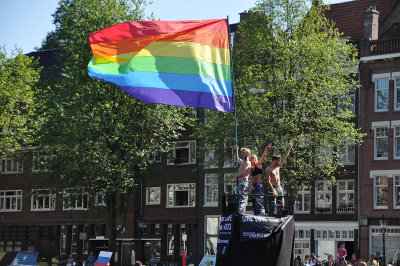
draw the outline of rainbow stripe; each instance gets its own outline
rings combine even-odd
[[[229,40],[228,27],[226,18],[216,20],[160,21],[150,21],[128,22],[114,25],[91,34],[89,38],[93,56],[88,65],[89,75],[95,79],[114,84],[141,101],[148,103],[156,103],[179,106],[187,106],[205,108],[228,112],[233,111]]]

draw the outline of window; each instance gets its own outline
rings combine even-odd
[[[346,165],[354,165],[355,163],[355,145],[353,144],[345,144],[339,146],[339,152],[338,150],[339,156],[339,164]]]
[[[154,153],[149,155],[149,162],[152,163],[161,163],[161,153],[159,152],[154,152]]]
[[[388,177],[386,176],[375,176],[374,179],[374,208],[379,209],[386,209],[388,206]]]
[[[48,159],[54,154],[49,150],[43,150],[41,151],[37,151],[33,152],[32,168],[32,172],[44,172],[48,171],[48,167],[46,164],[48,163]]]
[[[400,208],[400,175],[398,176],[394,176],[393,183],[394,189],[393,187],[394,199],[394,208]]]
[[[388,127],[375,127],[374,130],[374,157],[375,160],[387,160],[388,158]]]
[[[225,192],[229,194],[233,194],[233,192],[236,192],[237,182],[235,177],[235,173],[225,173],[224,176],[224,192]]]
[[[107,204],[107,200],[105,192],[101,191],[100,192],[96,192],[95,197],[95,206],[106,206]]]
[[[311,231],[309,230],[295,230],[295,239],[307,239],[309,240],[311,236]]]
[[[303,261],[304,261],[306,256],[307,257],[308,257],[310,253],[310,241],[303,241],[295,240],[295,247],[294,251],[295,253],[295,257],[300,256],[302,262]]]
[[[209,206],[217,206],[218,204],[218,175],[214,173],[209,173],[205,175],[204,184],[204,205]]]
[[[331,165],[332,161],[332,148],[324,145],[320,145],[318,155],[315,160],[316,165],[326,166]]]
[[[161,194],[161,187],[146,187],[146,205],[158,205],[160,204]]]
[[[31,201],[31,210],[34,211],[51,211],[55,210],[56,195],[55,192],[49,189],[34,189],[32,190]]]
[[[233,147],[230,143],[232,142],[227,139],[225,139],[224,142],[224,167],[232,167],[234,166],[233,155]]]
[[[217,163],[215,155],[215,153],[210,146],[211,145],[206,144],[205,147],[205,161],[204,159],[205,168],[215,168],[217,167]]]
[[[394,147],[393,154],[394,159],[400,159],[400,125],[396,126],[395,126],[393,130],[394,143]]]
[[[400,244],[400,227],[398,226],[392,226],[388,225],[386,230],[385,239],[385,252],[386,258],[391,258],[395,257],[395,256],[399,250]],[[370,240],[370,244],[373,251],[375,252],[379,251],[382,256],[383,252],[383,242],[381,230],[379,226],[375,227],[375,228],[371,226],[371,230],[372,232]]]
[[[301,190],[299,190],[296,197],[295,208],[295,213],[299,214],[300,213],[310,213],[310,204],[311,200],[310,187],[302,187]]]
[[[22,173],[23,171],[23,162],[21,159],[13,158],[3,158],[1,159],[0,160],[0,174],[9,174]]]
[[[181,224],[180,227],[180,255],[182,255],[185,250],[186,253],[187,249],[187,239],[186,226],[185,224]]]
[[[77,190],[71,189],[66,189],[63,194],[63,210],[86,210],[88,209],[88,205],[89,197],[88,193],[86,192],[82,189]]]
[[[205,250],[205,255],[216,255],[217,242],[218,238],[220,219],[220,217],[212,217],[206,216],[205,219],[206,219],[205,223],[206,223]]]
[[[348,110],[352,112],[353,113],[355,113],[355,91],[353,90],[349,92],[350,104],[348,107]]]
[[[195,207],[195,189],[196,187],[194,183],[183,183],[181,184],[168,184],[167,186],[167,190],[168,194],[167,197],[167,207]]]
[[[400,77],[394,77],[394,110],[399,111],[400,109]]]
[[[375,85],[375,111],[378,112],[388,111],[389,103],[389,77],[385,77],[387,78],[374,79]]]
[[[0,191],[0,212],[21,211],[22,209],[22,190],[4,190]]]
[[[168,242],[167,249],[167,254],[169,255],[173,255],[174,253],[174,237],[173,226],[172,224],[168,224],[168,228],[167,241]]]
[[[316,204],[315,209],[316,207],[316,213],[331,213],[332,211],[332,188],[331,184],[328,183],[328,181],[317,181],[316,184]]]
[[[354,180],[341,180],[339,181],[338,182],[338,188],[337,195],[338,193],[337,204],[337,213],[354,213]]]
[[[170,165],[176,165],[195,164],[196,162],[196,158],[195,154],[196,146],[196,141],[180,141],[171,147],[169,152],[167,164]]]
[[[155,224],[155,232],[154,230],[155,235],[159,235],[160,233],[160,224]]]

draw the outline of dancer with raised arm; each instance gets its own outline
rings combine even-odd
[[[253,206],[254,215],[265,215],[264,202],[264,185],[262,182],[262,164],[265,157],[267,153],[268,147],[269,149],[272,145],[270,142],[265,148],[263,154],[260,159],[260,160],[257,159],[257,155],[253,154],[250,156],[250,160],[252,169],[252,177],[251,194],[258,194],[257,196],[253,196],[254,200],[254,208]]]
[[[235,160],[237,159],[240,166],[238,172],[235,176],[238,182],[237,189],[238,195],[239,193],[238,206],[238,211],[241,213],[245,213],[246,210],[247,200],[248,202],[249,184],[248,180],[251,170],[251,164],[249,160],[249,159],[251,152],[250,150],[246,148],[242,148],[241,151],[241,155],[240,160],[238,154],[239,147],[235,145],[234,148],[236,149],[235,156]]]
[[[291,142],[289,145],[282,159],[281,155],[273,155],[271,164],[266,168],[266,175],[267,183],[269,187],[269,194],[268,192],[269,200],[269,214],[282,214],[282,209],[284,206],[284,195],[280,179],[280,169],[286,160],[293,145]],[[275,198],[271,200],[272,196]]]

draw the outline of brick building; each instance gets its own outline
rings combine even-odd
[[[358,46],[360,58],[359,75],[361,87],[357,96],[359,111],[359,124],[366,136],[362,145],[359,150],[359,213],[359,222],[360,226],[359,243],[360,257],[367,258],[378,251],[383,255],[383,240],[379,220],[384,217],[388,221],[385,239],[385,245],[386,261],[394,256],[400,247],[400,114],[400,0],[359,0],[331,5],[331,10],[327,12],[327,17],[334,21],[339,29],[347,38]]]
[[[400,0],[358,0],[332,5],[327,15],[344,34],[345,38],[360,48],[360,61],[359,74],[362,88],[353,96],[359,125],[367,135],[363,144],[358,151],[352,144],[343,148],[343,158],[347,174],[337,176],[338,186],[332,186],[324,181],[318,181],[298,193],[295,208],[295,254],[303,256],[315,252],[321,260],[328,255],[335,255],[338,244],[343,242],[349,254],[354,252],[364,258],[377,251],[382,253],[382,235],[379,230],[379,219],[383,216],[388,219],[386,250],[387,257],[392,256],[400,246],[400,24]],[[146,261],[153,252],[163,261],[178,261],[184,249],[199,256],[216,254],[217,229],[222,210],[221,201],[221,192],[231,192],[235,187],[233,160],[231,144],[222,144],[223,154],[215,164],[211,163],[216,158],[212,152],[201,156],[195,156],[196,149],[203,143],[186,135],[170,149],[169,153],[155,157],[149,173],[138,188],[127,219],[125,232],[117,236],[119,247],[118,257],[124,264],[130,261],[131,251],[135,251],[137,259]],[[47,197],[35,197],[36,189],[47,189],[38,182],[42,173],[37,173],[32,163],[33,155],[32,151],[25,151],[24,161],[14,158],[2,158],[0,170],[0,250],[37,250],[43,258],[58,253],[85,255],[90,250],[100,251],[107,248],[105,207],[100,195],[82,195],[82,199],[67,204],[63,194],[46,190]],[[43,64],[50,64],[51,52],[40,52]],[[205,118],[200,110],[196,115],[201,121]],[[241,19],[246,19],[246,13],[241,13]],[[232,25],[233,32],[237,25]]]
[[[97,253],[102,250],[108,250],[108,238],[106,234],[107,218],[107,210],[105,198],[102,194],[90,195],[83,190],[77,195],[72,195],[71,190],[57,191],[50,189],[46,181],[46,171],[38,167],[35,163],[38,156],[46,156],[35,151],[37,147],[29,147],[19,151],[8,157],[0,159],[0,251],[38,251],[41,258],[50,258],[58,254],[67,256],[71,254],[80,259],[86,259],[90,251]],[[133,226],[126,226],[117,237],[118,253],[116,257],[125,264],[129,264],[131,260],[131,252],[133,248]],[[31,53],[27,55],[40,58],[39,62],[45,69],[56,64],[55,51],[50,50]],[[126,224],[133,225],[134,221],[133,196],[130,202],[131,207],[126,215]],[[117,221],[117,225],[123,222]]]

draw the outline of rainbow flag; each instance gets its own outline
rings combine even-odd
[[[116,85],[139,100],[148,103],[155,103],[179,106],[187,106],[211,109],[228,112],[233,111],[229,40],[227,19],[215,19],[213,20],[160,21],[150,21],[128,22],[114,25],[91,34],[89,38],[93,56],[88,65],[89,75],[96,79]]]

